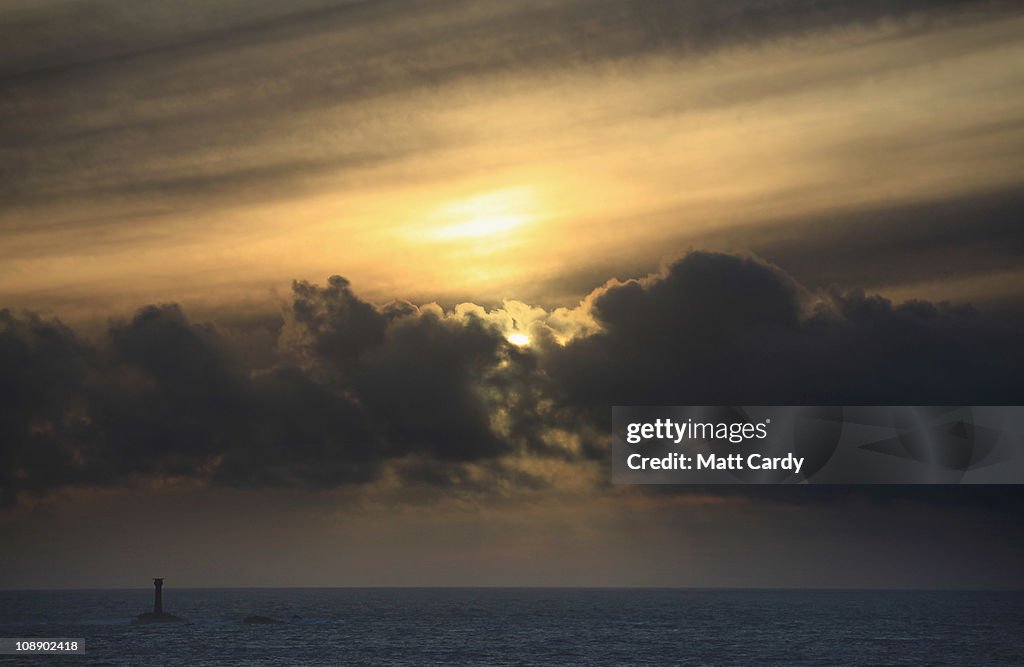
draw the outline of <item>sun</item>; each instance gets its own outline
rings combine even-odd
[[[513,332],[507,335],[507,340],[514,345],[521,347],[529,345],[531,339],[527,334],[520,332]]]
[[[432,239],[440,241],[462,241],[504,235],[537,218],[534,192],[529,188],[516,187],[487,192],[444,204],[433,211],[430,217],[430,230],[428,234]]]

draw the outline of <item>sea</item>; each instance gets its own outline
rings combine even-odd
[[[164,610],[187,620],[181,624],[132,625],[133,616],[152,609],[152,590],[0,591],[0,637],[78,638],[84,641],[84,655],[0,656],[0,665],[219,665],[774,665],[1024,665],[1024,592],[944,591],[465,588],[287,589],[179,589],[164,587]],[[250,625],[243,621],[252,614],[278,620],[276,624]]]

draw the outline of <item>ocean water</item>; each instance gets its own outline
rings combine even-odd
[[[602,589],[179,589],[165,587],[164,610],[186,618],[189,623],[140,626],[130,624],[135,614],[152,609],[152,589],[108,591],[0,591],[0,637],[79,637],[85,640],[86,654],[74,656],[0,657],[0,664],[166,665],[598,665],[1024,665],[1024,592],[912,591],[787,591]],[[252,613],[280,619],[279,625],[246,625],[241,620]]]

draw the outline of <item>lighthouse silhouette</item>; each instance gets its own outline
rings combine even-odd
[[[162,589],[164,578],[154,578],[153,580],[155,588],[154,593],[154,606],[153,615],[159,615],[163,614],[162,601]]]
[[[154,588],[154,598],[153,611],[140,614],[134,619],[133,623],[139,624],[184,622],[184,619],[169,613],[163,612],[162,597],[162,589],[165,578],[153,578]]]

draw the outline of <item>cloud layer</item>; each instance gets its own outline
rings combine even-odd
[[[126,312],[126,304],[172,301],[206,307],[262,296],[268,284],[284,290],[295,275],[327,275],[340,263],[364,295],[492,301],[511,295],[550,306],[581,297],[597,275],[653,265],[667,247],[744,248],[783,264],[807,285],[842,284],[886,289],[931,279],[931,295],[955,289],[985,295],[963,281],[983,276],[1019,298],[1019,244],[1001,242],[1021,209],[1024,84],[1020,77],[1022,12],[1010,2],[816,2],[805,0],[698,2],[412,2],[213,0],[174,3],[61,0],[39,3],[17,0],[0,6],[0,303],[64,314]],[[530,218],[528,223],[487,240],[439,239],[437,232],[474,221],[431,216],[510,189],[529,191],[536,205],[489,214]],[[934,210],[953,198],[970,212],[936,221]],[[622,252],[622,220],[631,220],[627,252]]]
[[[1020,381],[1024,360],[1013,328],[966,308],[919,301],[897,304],[858,292],[811,292],[775,266],[748,256],[693,251],[647,278],[607,282],[574,308],[550,311],[511,301],[493,311],[466,303],[451,310],[403,302],[375,305],[359,297],[345,279],[334,276],[323,286],[296,281],[289,307],[281,317],[238,328],[193,321],[176,305],[153,305],[109,326],[100,339],[87,339],[57,320],[3,311],[0,317],[0,492],[3,504],[73,486],[115,486],[174,478],[210,485],[320,489],[365,485],[388,478],[403,486],[430,484],[456,489],[494,488],[499,480],[515,488],[556,483],[566,467],[539,474],[537,462],[564,463],[580,470],[604,470],[611,404],[1016,404],[1024,402]],[[520,348],[506,338],[513,331],[528,333],[532,343]]]

